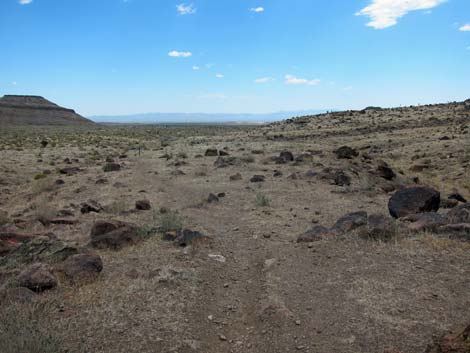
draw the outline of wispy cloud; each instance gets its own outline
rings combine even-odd
[[[254,80],[254,83],[258,84],[262,84],[274,81],[274,78],[270,77],[260,77],[262,78],[258,78]]]
[[[11,85],[16,86],[17,84],[16,80],[15,82],[14,80],[11,84]]]
[[[262,6],[258,7],[250,8],[250,10],[251,12],[260,13],[265,11],[264,7],[260,7]]]
[[[32,0],[19,0],[19,4],[23,5],[27,5],[32,3],[34,1]]]
[[[371,4],[360,11],[356,13],[356,15],[369,17],[372,20],[366,25],[378,29],[382,29],[396,25],[398,19],[404,16],[410,11],[423,10],[428,10],[437,6],[448,0],[372,0]]]
[[[192,53],[188,51],[177,51],[173,50],[175,51],[170,51],[168,54],[168,56],[173,57],[182,57],[184,58],[193,56],[192,55]]]
[[[216,74],[215,77],[221,79],[225,77],[223,74]]]
[[[288,85],[316,85],[320,84],[321,81],[318,79],[309,80],[304,78],[298,78],[293,75],[291,75],[287,74],[286,76],[285,74],[285,84]]]
[[[459,30],[462,31],[470,31],[470,23],[469,23],[467,24],[466,24],[460,27]]]
[[[187,4],[184,3],[176,5],[177,12],[181,15],[183,15],[194,14],[196,11],[196,7],[195,9],[194,4]]]
[[[198,66],[192,66],[192,70],[196,71],[200,70],[200,67]]]

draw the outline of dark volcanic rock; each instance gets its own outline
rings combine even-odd
[[[313,227],[313,228],[302,234],[297,238],[297,243],[308,242],[314,242],[333,237],[335,234],[329,229],[323,226],[319,225]]]
[[[120,164],[116,163],[106,163],[103,168],[104,173],[105,172],[108,172],[119,171],[121,168]]]
[[[447,219],[448,223],[470,223],[470,203],[466,203],[456,207],[449,211],[447,215]]]
[[[137,200],[135,204],[135,208],[138,210],[149,210],[151,209],[151,205],[149,200]]]
[[[196,242],[201,241],[208,238],[201,233],[201,232],[188,229],[184,229],[182,230],[178,230],[176,234],[176,239],[175,237],[174,241],[178,246],[185,247],[193,244]]]
[[[335,233],[339,234],[343,234],[351,231],[359,227],[363,226],[367,224],[367,212],[363,211],[348,213],[340,218],[335,224],[332,229]]]
[[[339,171],[334,174],[334,176],[333,181],[334,185],[343,186],[349,186],[351,183],[351,178],[346,174],[342,171]]]
[[[216,195],[212,193],[210,193],[207,200],[208,203],[218,202],[219,201],[219,197]]]
[[[56,287],[58,282],[55,276],[54,276],[50,267],[41,263],[37,263],[30,266],[24,270],[18,275],[17,280],[19,286],[28,288],[34,291],[39,292]]]
[[[82,170],[78,167],[65,167],[59,170],[60,174],[63,174],[69,176],[74,175],[80,172]]]
[[[457,334],[447,334],[435,340],[434,340],[433,344],[429,345],[424,353],[470,353],[470,325],[468,325],[463,331]]]
[[[235,181],[242,180],[242,175],[239,173],[232,175],[228,178],[232,181]]]
[[[368,216],[367,222],[367,226],[363,230],[361,236],[366,238],[376,240],[387,241],[391,239],[395,236],[396,232],[397,226],[394,219],[378,214],[373,214]]]
[[[404,221],[412,222],[408,226],[409,230],[416,232],[428,230],[433,231],[437,230],[440,226],[444,225],[446,222],[445,218],[441,215],[435,212],[428,212],[426,213],[422,213],[410,215],[401,219]]]
[[[7,288],[0,291],[0,304],[5,303],[5,304],[14,303],[30,303],[35,301],[39,298],[37,294],[31,290],[25,287],[14,287],[12,288]]]
[[[387,180],[391,180],[395,178],[396,176],[396,174],[388,164],[382,161],[380,161],[377,168],[377,174],[381,177]]]
[[[358,156],[359,154],[356,150],[350,147],[346,146],[343,146],[334,151],[338,159],[351,159]]]
[[[92,213],[90,212],[98,213],[104,210],[101,204],[94,200],[88,200],[88,201],[81,204],[80,209],[81,213],[83,214]]]
[[[138,233],[138,228],[132,224],[119,221],[107,221],[99,220],[93,225],[90,236],[90,245],[96,248],[109,248],[115,250],[121,249],[122,247],[135,244],[142,240]]]
[[[467,201],[461,194],[457,192],[452,192],[448,197],[448,199],[453,200],[459,201],[460,202],[467,203]]]
[[[213,156],[218,156],[218,151],[219,150],[215,149],[210,148],[205,151],[205,155],[206,157]]]
[[[407,188],[397,191],[390,199],[388,205],[389,211],[393,218],[398,218],[412,214],[436,211],[439,209],[440,201],[440,193],[432,188],[426,187],[410,187],[412,188]]]
[[[62,269],[67,278],[75,282],[79,280],[91,279],[101,272],[103,268],[103,263],[100,256],[96,254],[92,253],[85,253],[71,256],[62,264]]]
[[[265,180],[265,176],[261,175],[254,175],[254,176],[250,178],[250,182],[264,182]]]
[[[279,157],[276,158],[276,163],[281,164],[292,162],[294,159],[294,155],[289,151],[282,151],[279,156]]]

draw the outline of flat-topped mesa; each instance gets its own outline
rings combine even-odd
[[[40,96],[20,95],[5,95],[0,100],[0,124],[11,125],[61,125],[92,124],[93,122],[75,113],[74,109],[68,109],[60,106]]]

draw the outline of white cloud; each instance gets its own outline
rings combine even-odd
[[[310,80],[302,78],[298,78],[293,75],[288,75],[290,74],[286,75],[285,76],[285,84],[288,85],[316,85],[320,84],[321,81],[318,79]]]
[[[173,57],[182,57],[186,58],[187,57],[191,57],[192,55],[192,53],[187,51],[170,51],[168,54],[168,56]]]
[[[216,65],[213,63],[208,63],[204,65],[206,66],[206,68],[210,69]]]
[[[224,75],[222,74],[216,74],[215,77],[220,79],[224,78]]]
[[[11,84],[14,86],[18,85],[17,84],[16,80],[15,82],[14,80]]]
[[[257,7],[253,8],[250,8],[250,11],[253,12],[260,13],[265,11],[266,10],[262,7]]]
[[[19,4],[24,5],[30,4],[34,1],[32,0],[19,0]]]
[[[372,4],[371,4],[360,11],[356,13],[356,15],[367,16],[372,20],[366,25],[378,29],[383,29],[397,24],[397,20],[407,14],[408,12],[418,10],[427,10],[435,7],[443,3],[448,0],[372,0]]]
[[[177,11],[180,15],[184,15],[193,14],[196,12],[196,9],[192,3],[191,4],[187,4],[184,3],[176,5]]]
[[[200,70],[200,67],[198,66],[192,66],[192,70],[196,71]]]
[[[466,24],[460,27],[459,30],[462,31],[470,31],[470,23],[468,24]]]
[[[254,80],[254,83],[261,84],[267,83],[273,81],[274,81],[274,79],[270,77],[261,77],[263,78],[258,78]]]

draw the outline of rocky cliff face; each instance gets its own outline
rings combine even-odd
[[[93,124],[93,122],[75,113],[74,110],[61,107],[39,96],[28,96],[6,95],[0,99],[0,125],[64,125]]]

